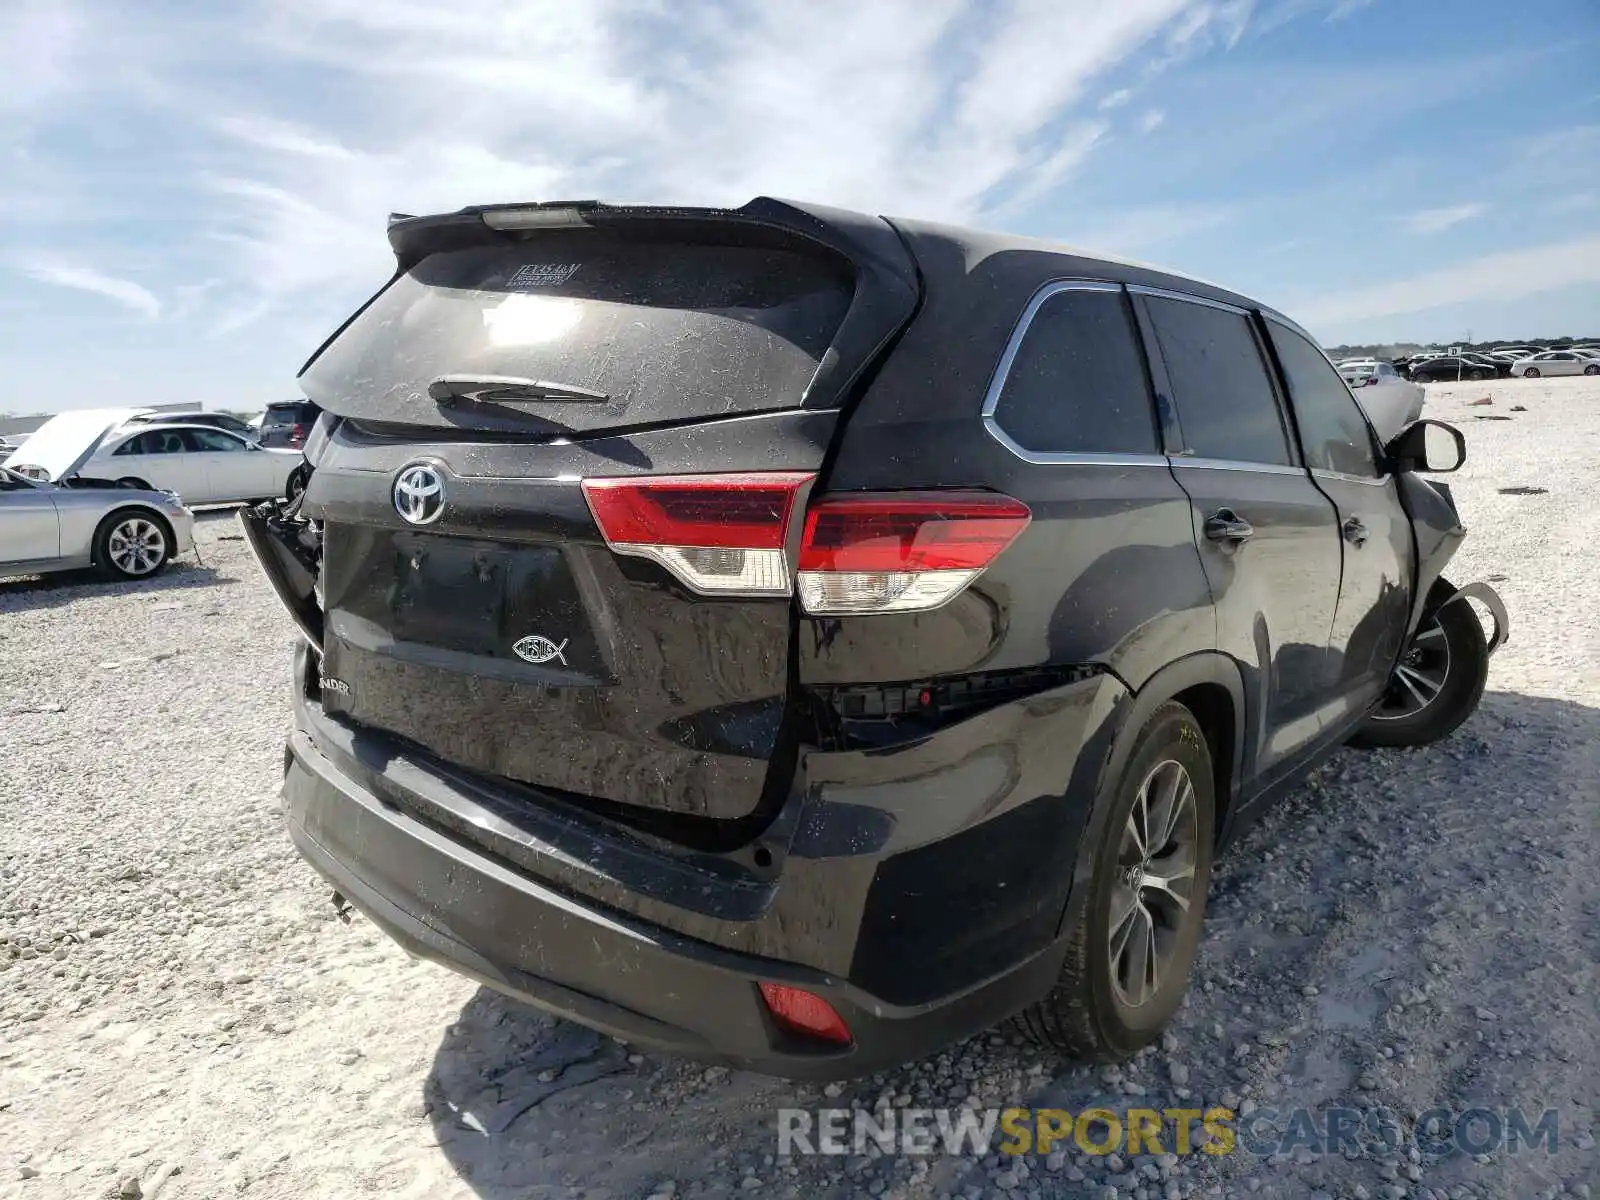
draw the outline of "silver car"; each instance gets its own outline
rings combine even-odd
[[[0,466],[0,576],[34,574],[95,566],[116,579],[141,579],[155,574],[174,556],[187,552],[193,546],[193,514],[176,496],[166,493],[79,482],[66,486],[34,480]]]

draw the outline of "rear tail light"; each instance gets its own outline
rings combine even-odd
[[[787,547],[797,499],[815,475],[798,472],[591,479],[582,484],[591,513],[613,552],[655,560],[691,589],[706,595],[786,596],[797,590],[804,610],[821,616],[929,610],[947,602],[964,590],[1030,522],[1028,507],[1010,497],[984,492],[858,493],[825,498],[810,507],[799,547],[798,575],[792,578]]]
[[[778,1024],[792,1031],[840,1045],[850,1045],[852,1037],[844,1021],[828,1002],[815,994],[791,986],[765,982],[758,985],[764,1001]]]
[[[1028,525],[1029,508],[1012,498],[988,493],[926,492],[836,496],[819,501],[808,513],[799,557],[798,590],[802,606],[810,613],[840,615],[929,610],[947,602],[964,590]]]
[[[303,443],[304,435],[304,426],[297,424],[291,427],[289,435],[289,443],[291,447],[298,446]]]
[[[798,492],[815,477],[810,473],[756,473],[740,475],[643,477],[584,480],[583,491],[596,522],[611,549],[620,554],[647,558],[658,562],[689,588],[704,594],[786,596],[793,590],[784,546]]]

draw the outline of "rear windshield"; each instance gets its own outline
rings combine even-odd
[[[577,430],[799,406],[852,300],[851,278],[833,260],[775,248],[628,241],[591,231],[543,234],[526,242],[435,252],[394,281],[309,366],[300,381],[306,393],[335,415],[399,424],[526,428],[530,422]],[[441,376],[512,377],[601,393],[604,401],[517,400],[442,406],[428,395],[429,384]]]
[[[286,403],[267,406],[264,417],[265,422],[289,424],[300,423],[306,419],[309,412],[309,406],[299,403]]]

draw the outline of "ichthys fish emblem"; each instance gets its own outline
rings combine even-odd
[[[517,656],[531,663],[541,664],[556,660],[563,666],[568,665],[564,656],[564,650],[571,638],[565,639],[558,645],[544,636],[532,635],[519,640],[514,644],[513,649]]]

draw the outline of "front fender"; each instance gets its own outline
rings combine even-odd
[[[1497,593],[1487,582],[1477,581],[1453,590],[1438,607],[1461,600],[1474,599],[1482,603],[1490,610],[1495,622],[1495,629],[1488,642],[1487,653],[1491,655],[1509,639],[1509,616],[1504,603]],[[1442,587],[1451,587],[1441,578],[1440,583]]]
[[[1415,632],[1428,608],[1428,599],[1434,586],[1457,551],[1467,532],[1460,518],[1448,489],[1431,483],[1410,472],[1402,472],[1397,477],[1398,489],[1402,505],[1413,526],[1416,550],[1415,578],[1410,615],[1406,631],[1406,640]]]

